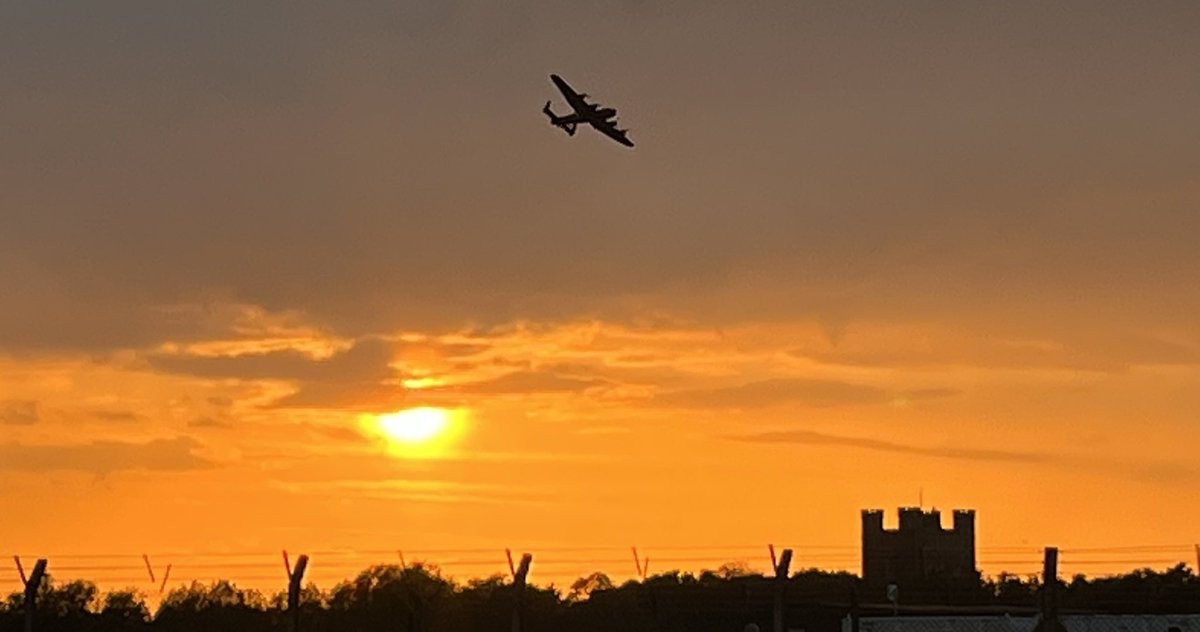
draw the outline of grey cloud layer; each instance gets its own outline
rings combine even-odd
[[[245,354],[234,356],[154,355],[147,357],[152,367],[164,371],[211,378],[223,378],[344,381],[380,380],[392,376],[394,372],[388,365],[393,357],[393,344],[381,339],[369,338],[355,342],[351,348],[327,358],[317,359],[303,352],[292,350]]]
[[[984,461],[1022,463],[1045,463],[1055,459],[1051,455],[1034,452],[953,447],[929,448],[876,439],[835,435],[812,431],[800,430],[769,432],[733,437],[740,441],[763,443],[789,443],[806,445],[847,447],[903,454],[978,461]]]
[[[654,398],[655,403],[670,406],[710,408],[762,407],[784,404],[800,404],[819,407],[846,405],[887,403],[901,397],[910,400],[946,397],[956,395],[958,390],[946,388],[913,390],[896,392],[874,386],[833,380],[794,378],[777,378],[727,387],[678,391],[661,394]]]
[[[197,454],[199,443],[187,436],[173,439],[161,439],[140,443],[116,441],[95,441],[83,444],[67,445],[40,445],[0,444],[0,469],[31,472],[68,471],[81,471],[103,475],[126,470],[146,470],[164,472],[179,472],[212,467],[212,463]]]
[[[447,392],[451,393],[491,395],[544,393],[562,393],[581,392],[591,387],[603,385],[605,381],[594,379],[587,379],[561,375],[549,370],[532,370],[509,373],[493,379],[451,386],[426,389],[432,392]]]
[[[876,367],[951,367],[956,366],[1013,369],[1063,368],[1098,371],[1119,371],[1138,365],[1200,365],[1200,330],[1192,342],[1173,341],[1151,336],[1109,332],[1101,335],[1084,325],[1077,331],[1066,330],[1057,332],[1053,339],[1034,341],[1017,341],[994,338],[948,335],[936,344],[913,345],[902,348],[885,348],[859,345],[849,348],[843,344],[793,349],[791,354],[824,363]]]
[[[404,388],[388,382],[399,375],[391,366],[395,347],[394,343],[378,338],[365,338],[355,342],[351,348],[324,359],[316,359],[302,352],[291,350],[233,356],[207,357],[188,355],[153,355],[148,358],[150,365],[159,370],[208,378],[257,379],[285,380],[297,384],[298,390],[273,403],[278,407],[388,407],[404,399]],[[215,424],[203,423],[209,428]]]
[[[11,175],[0,193],[0,295],[19,297],[0,312],[0,350],[101,350],[193,335],[187,323],[169,323],[153,308],[214,293],[273,309],[295,309],[348,336],[411,327],[448,327],[516,318],[620,317],[644,308],[671,308],[713,322],[785,317],[952,319],[1063,329],[1043,312],[1070,312],[1102,330],[1132,323],[1186,325],[1199,307],[1195,170],[1200,150],[1192,114],[1200,108],[1200,90],[1185,60],[1200,55],[1200,40],[1181,25],[1198,23],[1200,8],[1182,3],[1144,10],[1101,2],[1084,17],[1062,7],[999,9],[980,5],[949,12],[883,2],[864,12],[781,2],[751,13],[713,3],[635,7],[427,2],[281,5],[220,0],[195,6],[145,3],[111,7],[69,0],[0,6],[0,103],[0,171]],[[619,108],[640,146],[623,154],[587,135],[566,142],[537,115],[536,106],[554,95],[545,75],[552,69]]]
[[[1104,460],[1076,454],[1055,454],[1044,452],[997,448],[993,449],[958,446],[920,446],[880,439],[839,435],[807,430],[787,430],[732,436],[731,440],[755,443],[788,444],[822,447],[839,447],[914,456],[970,461],[975,463],[986,462],[1060,467],[1126,478],[1151,484],[1179,484],[1200,481],[1200,470],[1190,463],[1168,462],[1139,462]]]
[[[30,400],[8,400],[0,402],[0,424],[11,425],[31,425],[38,422],[40,418],[38,402]]]

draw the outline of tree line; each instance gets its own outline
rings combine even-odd
[[[582,577],[566,588],[529,586],[519,588],[500,575],[459,583],[443,576],[435,566],[419,564],[407,567],[374,566],[324,592],[311,583],[302,590],[299,607],[301,632],[402,632],[511,631],[514,609],[519,613],[521,632],[655,632],[741,630],[749,622],[769,630],[773,600],[782,591],[789,621],[796,627],[834,630],[855,604],[869,614],[885,600],[862,594],[861,578],[849,573],[802,570],[783,581],[750,572],[736,563],[696,574],[672,571],[617,585],[601,572]],[[37,632],[281,632],[288,629],[287,593],[268,595],[227,582],[194,583],[171,590],[152,613],[144,596],[130,589],[101,593],[94,583],[78,580],[59,584],[48,577],[39,588],[34,624]],[[1064,582],[1059,592],[1063,611],[1158,613],[1200,613],[1200,576],[1182,564],[1162,571],[1142,570],[1122,575],[1090,579],[1080,575]],[[1039,578],[1003,574],[978,580],[951,605],[1022,609],[1039,605]],[[0,632],[19,632],[24,624],[23,594],[16,592],[0,603]]]

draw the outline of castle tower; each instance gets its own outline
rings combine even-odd
[[[978,583],[979,576],[975,564],[975,515],[973,510],[957,510],[953,512],[953,526],[949,529],[942,528],[940,511],[912,507],[901,507],[899,511],[899,527],[894,530],[884,529],[882,510],[863,510],[862,515],[862,569],[867,601],[883,601],[889,584],[897,585],[902,599],[908,603],[927,601],[931,603],[944,603],[957,600],[968,594]]]

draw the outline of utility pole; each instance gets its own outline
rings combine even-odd
[[[47,559],[38,559],[30,575],[26,576],[19,556],[13,556],[24,588],[24,595],[23,606],[25,611],[24,622],[24,632],[33,632],[38,591],[44,577],[47,564]]]
[[[288,618],[289,632],[298,632],[300,616],[300,601],[303,577],[309,560],[308,556],[303,554],[298,557],[294,569],[290,564],[287,551],[283,550],[283,557],[289,581],[288,586]]]
[[[1057,565],[1059,552],[1057,547],[1046,547],[1044,556],[1043,583],[1041,590],[1041,618],[1033,632],[1066,632],[1060,621],[1058,612],[1059,600],[1058,588],[1059,588]]]
[[[774,590],[774,632],[785,632],[784,621],[784,604],[790,565],[793,554],[792,549],[783,549],[777,561],[775,556],[774,545],[769,546],[775,573]]]
[[[852,586],[850,594],[850,632],[860,632],[860,610],[858,600],[858,589]]]

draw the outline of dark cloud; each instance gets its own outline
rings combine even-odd
[[[46,445],[0,444],[0,469],[31,472],[68,471],[82,471],[103,475],[124,470],[146,470],[162,472],[180,472],[213,467],[213,463],[197,454],[200,444],[190,437],[181,436],[174,439],[160,439],[141,443],[114,441],[94,441],[89,443],[66,445]]]
[[[229,378],[250,380],[263,379],[334,382],[354,382],[384,379],[395,375],[389,364],[393,359],[392,343],[378,338],[367,338],[358,341],[349,349],[320,360],[300,351],[290,350],[232,356],[206,356],[158,354],[148,356],[148,363],[157,370],[209,378]]]
[[[804,430],[768,432],[730,437],[738,441],[761,443],[781,443],[817,446],[828,446],[845,447],[912,455],[966,460],[1023,463],[1045,463],[1055,460],[1052,456],[1044,453],[990,449],[951,447],[940,447],[932,448],[915,446],[878,439],[834,435]]]
[[[187,427],[201,429],[230,429],[234,427],[233,421],[226,419],[207,416],[203,416],[190,420]]]
[[[694,373],[672,366],[670,361],[659,356],[654,356],[654,362],[645,361],[641,364],[629,364],[618,361],[611,364],[599,362],[588,363],[578,362],[554,363],[543,368],[561,375],[575,378],[605,381],[615,384],[655,385],[664,388],[691,383],[697,378]],[[650,358],[648,354],[641,358]]]
[[[388,408],[404,399],[404,390],[401,386],[389,383],[399,375],[390,365],[394,352],[394,343],[378,338],[370,337],[356,341],[351,348],[325,359],[316,359],[299,351],[291,350],[235,356],[209,357],[186,355],[150,355],[147,361],[158,370],[207,378],[253,380],[280,380],[292,382],[297,386],[297,391],[274,402],[270,406],[281,408],[322,408],[373,409]]]
[[[894,398],[889,392],[879,387],[832,380],[791,378],[779,378],[720,388],[686,390],[664,393],[656,396],[653,401],[660,405],[703,408],[726,408],[759,407],[796,403],[819,407],[845,405],[886,403]]]
[[[428,351],[445,358],[452,359],[465,359],[484,353],[492,349],[492,344],[483,342],[471,343],[445,343],[433,341],[420,341],[418,342],[402,342],[397,344],[398,351],[402,354],[414,351]]]
[[[424,389],[432,393],[472,394],[489,395],[581,392],[593,387],[608,383],[602,380],[565,376],[549,370],[530,370],[510,373],[497,378],[457,385]]]
[[[1169,485],[1188,484],[1194,485],[1200,483],[1200,469],[1191,463],[1166,462],[1152,463],[1128,464],[1127,469],[1131,478],[1144,482],[1154,484],[1165,484]]]
[[[0,424],[11,425],[31,425],[37,423],[40,418],[38,402],[30,400],[6,400],[0,402]]]
[[[1034,451],[948,446],[926,447],[872,438],[837,435],[807,430],[789,430],[730,436],[731,440],[754,443],[803,445],[817,447],[840,447],[915,456],[978,462],[1004,463],[1058,467],[1115,476],[1150,484],[1179,484],[1200,480],[1200,471],[1193,464],[1173,462],[1134,462],[1100,459],[1078,454],[1056,454]]]
[[[1037,368],[1059,368],[1098,371],[1120,371],[1139,365],[1200,365],[1200,337],[1189,341],[1170,340],[1146,335],[1137,335],[1119,331],[1090,332],[1086,321],[1073,331],[1059,331],[1043,340],[1006,340],[1002,336],[988,337],[984,331],[974,335],[934,332],[925,344],[904,347],[885,341],[873,345],[853,344],[844,338],[837,344],[824,346],[812,345],[790,351],[792,355],[827,364],[880,367],[944,367],[963,366],[1008,369]]]
[[[375,412],[393,410],[406,401],[408,393],[402,386],[373,382],[332,382],[328,383],[312,381],[302,383],[298,390],[269,404],[268,408],[323,408],[350,411]]]
[[[137,414],[130,411],[110,410],[95,410],[90,413],[95,417],[104,421],[119,422],[131,422],[139,420],[143,418]]]

